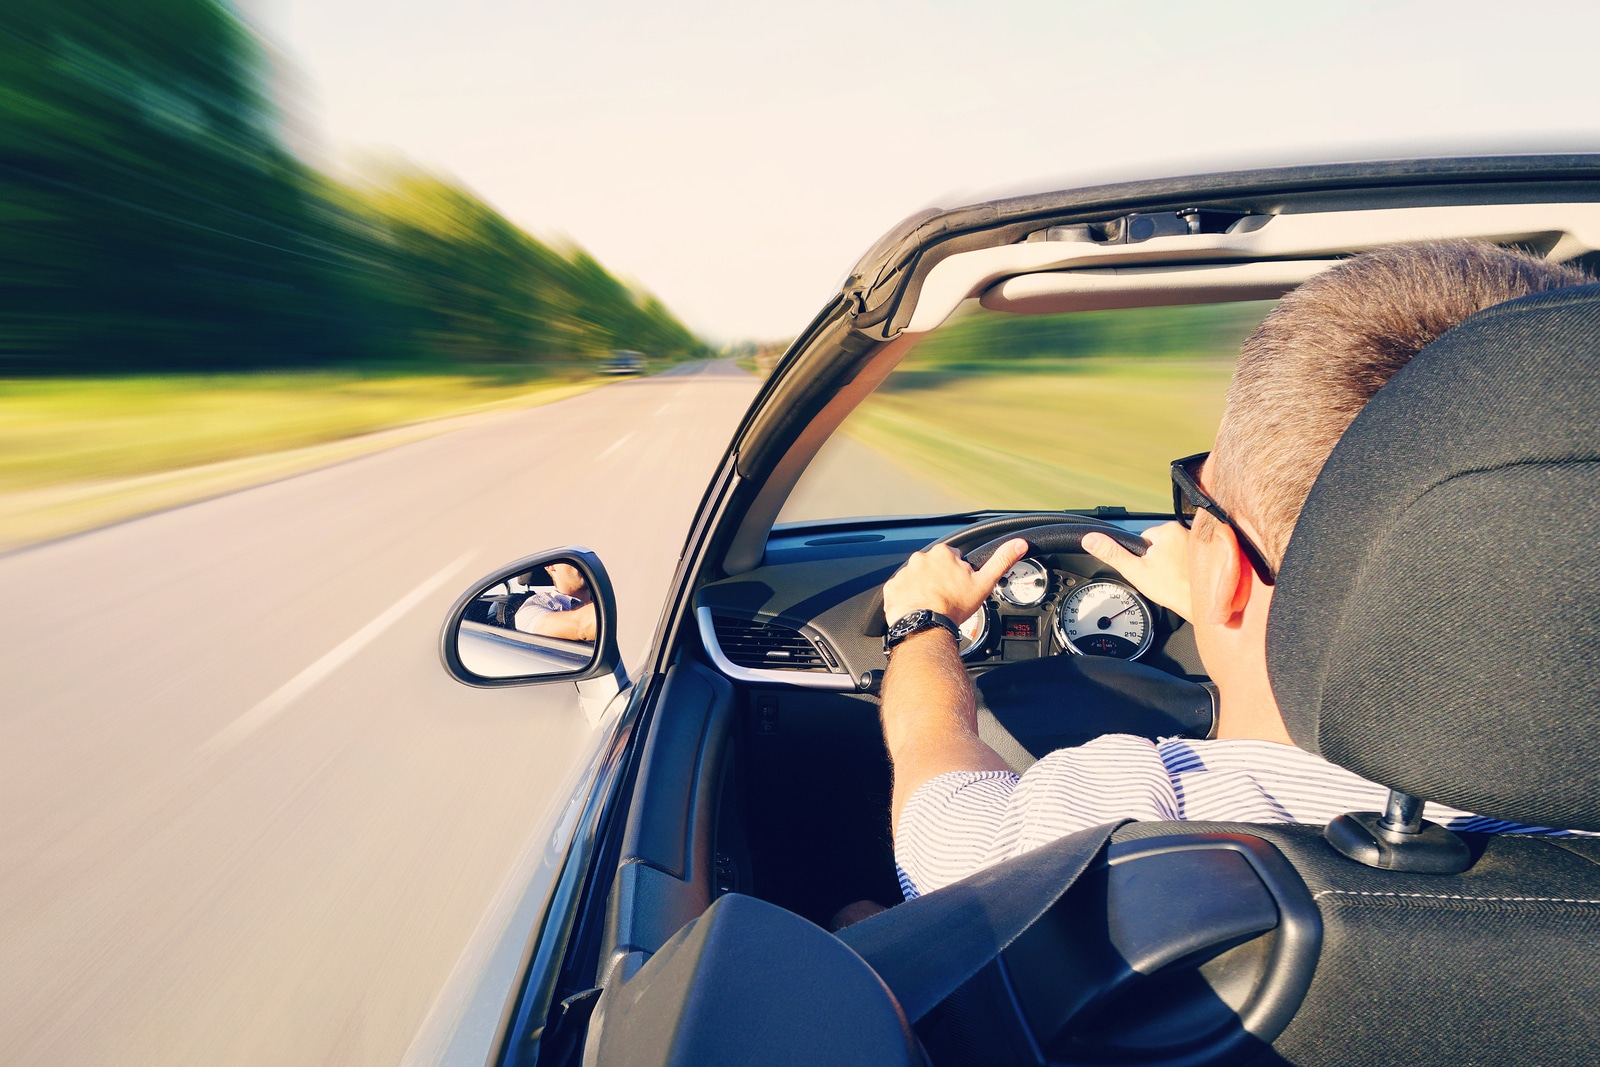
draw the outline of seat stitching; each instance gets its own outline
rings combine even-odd
[[[1330,895],[1407,898],[1492,902],[1545,902],[1600,905],[1600,899],[1567,898],[1526,896],[1504,897],[1494,897],[1447,894],[1413,893],[1325,889],[1314,894],[1314,900]]]

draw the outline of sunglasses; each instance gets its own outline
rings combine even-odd
[[[1199,471],[1210,453],[1205,452],[1172,461],[1170,469],[1173,491],[1174,512],[1179,522],[1186,528],[1191,528],[1196,513],[1202,509],[1230,528],[1260,581],[1267,586],[1275,586],[1275,573],[1260,551],[1220,505],[1200,487],[1198,479]]]

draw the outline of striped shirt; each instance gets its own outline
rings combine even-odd
[[[1073,832],[1117,819],[1324,824],[1346,811],[1383,811],[1389,790],[1297,747],[1257,740],[1151,740],[1118,734],[1099,737],[1081,746],[1049,753],[1020,776],[1009,772],[951,772],[932,779],[916,791],[902,813],[895,843],[902,888],[908,900]],[[1425,816],[1451,830],[1567,834],[1488,818],[1438,804],[1428,804]]]

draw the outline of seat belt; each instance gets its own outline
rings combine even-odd
[[[918,897],[841,930],[835,935],[867,962],[891,990],[911,1024],[917,1022],[1007,948],[1065,894],[1101,852],[1115,830],[1130,820],[1119,820],[1074,833],[923,896]]]

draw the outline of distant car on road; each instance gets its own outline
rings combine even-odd
[[[620,350],[611,353],[602,364],[601,373],[611,375],[631,375],[644,373],[646,366],[645,356],[638,351]]]
[[[509,923],[439,1022],[440,1062],[532,1067],[661,1063],[917,1064],[1120,1064],[1591,1062],[1600,995],[1592,954],[1600,897],[1600,839],[1474,834],[1459,866],[1394,858],[1449,831],[1370,815],[1372,846],[1336,852],[1330,825],[1130,823],[1096,857],[1009,866],[903,903],[887,815],[891,783],[877,712],[886,659],[882,583],[915,552],[938,542],[980,559],[1016,535],[1031,546],[977,613],[954,624],[987,739],[1013,770],[1104,733],[1207,738],[1217,711],[1189,621],[1150,602],[1080,546],[1095,531],[1143,551],[1142,531],[1178,517],[1168,458],[1213,436],[1238,343],[1277,299],[1348,256],[1383,246],[1455,237],[1536,250],[1552,259],[1600,267],[1600,155],[1431,159],[1217,174],[1039,194],[917,214],[876,243],[767,377],[709,485],[679,557],[651,650],[629,679],[618,652],[616,595],[597,555],[572,545],[509,563],[467,588],[446,621],[439,651],[455,678],[481,688],[576,681],[596,745]],[[1430,790],[1393,810],[1442,797],[1511,820],[1600,831],[1600,776],[1591,699],[1600,577],[1592,552],[1600,481],[1600,286],[1585,286],[1484,312],[1405,368],[1356,421],[1366,427],[1310,494],[1328,516],[1309,523],[1311,546],[1275,590],[1269,636],[1298,618],[1354,619],[1337,655],[1377,666],[1361,682],[1296,666],[1317,648],[1268,644],[1274,686],[1301,702],[1349,700],[1345,725],[1314,708],[1299,723],[1331,724],[1322,754],[1374,760]],[[578,570],[594,594],[597,638],[555,650],[587,661],[576,669],[474,621],[510,581],[559,562]],[[615,352],[606,373],[637,373],[639,354]],[[962,496],[918,490],[954,470]],[[870,901],[888,910],[845,928],[850,909]],[[808,497],[831,479],[867,489]],[[1462,754],[1502,749],[1499,767]]]

